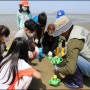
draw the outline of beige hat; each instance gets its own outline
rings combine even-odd
[[[67,31],[68,29],[69,31],[69,29],[72,25],[72,20],[69,20],[66,16],[62,16],[56,20],[54,24],[55,26],[56,31],[54,32],[53,36],[57,36]]]

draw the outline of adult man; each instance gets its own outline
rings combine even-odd
[[[67,42],[67,50],[66,57],[64,61],[65,61],[65,65],[59,68],[55,66],[55,68],[54,66],[55,70],[59,72],[64,75],[72,75],[74,74],[73,82],[69,82],[65,83],[68,87],[73,88],[79,88],[83,87],[83,79],[82,74],[86,75],[86,76],[90,77],[90,32],[84,28],[76,25],[73,25],[71,20],[70,20],[65,16],[64,16],[60,17],[60,18],[56,20],[54,24],[55,24],[56,30],[54,34],[54,36],[56,36],[61,35],[65,37]]]

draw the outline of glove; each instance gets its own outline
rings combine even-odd
[[[50,50],[48,53],[49,54],[47,55],[52,57],[52,52]]]
[[[58,71],[57,70],[59,67],[56,65],[54,65],[54,70]]]
[[[37,47],[35,47],[35,51],[39,56],[39,48]]]
[[[35,39],[35,43],[38,44],[39,40],[38,42],[38,39]]]
[[[30,51],[28,51],[28,54],[29,58],[33,58],[33,53]]]

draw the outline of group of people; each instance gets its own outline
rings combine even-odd
[[[32,41],[33,44],[31,45],[34,49],[35,47],[35,51],[37,50],[37,52],[40,52],[41,49],[39,49],[43,47],[43,52],[39,53],[39,55],[36,55],[36,59],[37,57],[38,59],[42,57],[44,57],[44,53],[46,55],[52,56],[55,55],[54,51],[58,45],[58,35],[57,37],[53,37],[53,35],[52,35],[55,30],[55,27],[53,23],[49,24],[46,31],[45,30],[46,25],[47,21],[47,16],[45,12],[40,13],[38,16],[36,16],[32,17],[32,15],[29,9],[29,5],[27,0],[25,1],[20,0],[22,1],[20,3],[20,8],[17,14],[17,18],[18,28],[19,30],[15,37],[21,37],[19,36],[24,37],[25,37],[27,41],[28,39],[31,41]],[[23,26],[25,25],[23,24],[27,22],[24,22],[28,20],[30,20],[30,22],[34,22],[35,20],[36,25],[36,27],[34,23],[34,25],[25,26],[27,25]],[[31,52],[29,50],[29,53],[32,59],[35,55],[35,52]],[[27,27],[28,29],[27,32],[25,31]],[[32,38],[34,40],[32,40],[29,39]],[[30,30],[33,28],[33,31]],[[28,28],[30,26],[32,28]],[[64,15],[64,14],[65,13],[61,14]],[[25,35],[22,35],[23,34]]]
[[[47,26],[47,30],[45,30],[45,29],[47,22],[47,16],[45,12],[40,13],[36,18],[33,18],[31,13],[29,10],[29,4],[27,0],[21,0],[20,3],[20,8],[17,14],[18,32],[17,32],[13,41],[10,47],[10,48],[5,56],[3,56],[3,52],[6,51],[6,47],[5,42],[8,41],[8,38],[10,34],[10,32],[9,28],[3,25],[0,25],[0,88],[3,89],[27,89],[29,86],[32,80],[32,77],[39,79],[41,78],[41,73],[36,70],[31,66],[30,65],[31,59],[36,58],[44,57],[44,55],[53,56],[55,56],[55,52],[54,52],[58,45],[58,42],[59,36],[63,36],[65,39],[63,43],[65,43],[66,51],[63,62],[61,64],[63,63],[63,65],[56,66],[55,64],[54,69],[54,70],[59,73],[66,77],[67,77],[70,75],[72,75],[73,76],[72,81],[68,81],[64,82],[66,86],[67,86],[70,88],[82,88],[83,86],[83,75],[85,75],[88,77],[90,77],[90,32],[84,28],[76,25],[73,25],[73,21],[68,19],[65,15],[65,12],[61,10],[62,11],[57,12],[57,17],[56,21],[51,23]]]

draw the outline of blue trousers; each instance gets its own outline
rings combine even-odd
[[[84,76],[85,75],[89,77],[90,77],[90,62],[81,56],[78,56],[77,65],[82,72]]]

